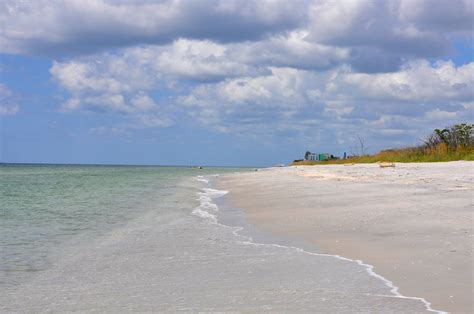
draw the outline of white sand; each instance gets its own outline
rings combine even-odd
[[[404,295],[422,297],[431,302],[435,309],[453,312],[469,313],[473,311],[473,228],[474,162],[396,164],[396,168],[380,168],[377,164],[351,165],[306,166],[264,169],[258,172],[222,176],[217,187],[229,190],[229,199],[233,206],[243,209],[249,222],[273,234],[297,237],[313,242],[324,252],[361,260],[375,266],[375,271],[393,282]]]

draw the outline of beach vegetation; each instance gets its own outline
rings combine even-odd
[[[364,154],[343,159],[338,159],[323,161],[312,161],[308,160],[293,162],[293,165],[341,164],[352,163],[364,163],[387,162],[439,162],[446,161],[467,160],[474,161],[474,124],[464,123],[441,129],[435,129],[430,135],[425,138],[419,146],[383,150],[373,155]]]

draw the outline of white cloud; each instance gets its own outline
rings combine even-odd
[[[450,60],[431,64],[425,60],[415,60],[405,63],[399,71],[387,73],[358,73],[350,66],[343,63],[338,66],[323,68],[328,64],[341,62],[348,57],[347,51],[327,46],[314,46],[303,33],[291,33],[284,36],[271,37],[260,43],[238,44],[219,44],[208,41],[180,39],[167,46],[149,46],[124,49],[113,54],[106,53],[71,61],[54,63],[51,72],[55,80],[72,95],[63,106],[64,110],[90,110],[119,112],[134,116],[134,127],[168,127],[183,119],[183,112],[188,118],[219,132],[245,132],[251,130],[284,132],[303,131],[316,127],[347,128],[347,132],[353,132],[356,125],[359,129],[375,127],[389,130],[383,134],[409,134],[402,131],[410,120],[422,127],[435,119],[434,107],[443,112],[457,112],[457,116],[445,117],[451,119],[469,117],[468,112],[461,104],[471,102],[474,71],[474,63],[456,67]],[[295,61],[292,66],[280,66],[291,63],[291,55],[300,54],[294,60],[302,60],[313,53],[320,59],[313,63],[313,67],[303,67]],[[370,124],[381,117],[399,116],[404,119],[388,120],[383,124]],[[264,49],[264,43],[271,43],[288,49]],[[156,101],[149,94],[153,93],[168,95]],[[419,121],[420,117],[425,117],[426,123]],[[416,130],[411,124],[408,129]]]
[[[305,69],[326,69],[350,60],[350,49],[333,46],[324,45],[310,40],[310,33],[306,30],[298,30],[279,35],[272,36],[260,41],[247,43],[233,44],[230,48],[233,52],[232,57],[246,64],[285,67],[291,67]]]
[[[283,96],[279,103],[291,97],[291,84],[302,83],[281,81],[288,78],[285,73],[296,73],[298,69],[270,67],[274,64],[297,63],[289,61],[297,49],[290,50],[292,40],[302,40],[293,38],[291,33],[287,39],[291,43],[285,43],[285,39],[280,37],[275,39],[278,44],[288,46],[279,54],[261,56],[259,46],[232,45],[227,46],[205,41],[187,40],[181,39],[167,46],[150,46],[125,49],[115,54],[103,54],[72,61],[54,62],[50,72],[54,80],[71,94],[71,98],[63,104],[62,110],[104,110],[131,113],[153,109],[156,105],[151,97],[144,98],[145,93],[154,90],[175,90],[182,92],[183,81],[193,81],[199,83],[228,80],[220,93],[227,93],[227,97],[233,97],[235,101],[244,101],[263,93]],[[308,57],[312,55],[319,58],[317,62],[320,66],[325,66],[333,60],[344,56],[344,51],[335,51],[331,53],[329,48],[311,46],[309,50],[298,54]],[[232,84],[246,85],[246,90],[232,86]],[[241,79],[234,81],[228,79],[237,77]],[[317,51],[324,51],[319,57]],[[255,55],[255,60],[251,60],[251,55]],[[299,79],[294,74],[292,79]],[[308,90],[310,95],[315,90]],[[303,60],[295,56],[295,60]]]
[[[334,101],[338,107],[346,107],[348,102],[362,102],[368,99],[382,101],[390,105],[397,106],[398,101],[418,102],[467,101],[473,97],[474,75],[474,62],[457,67],[451,62],[438,62],[431,66],[427,61],[420,60],[409,64],[398,72],[377,74],[355,73],[343,67],[334,70],[316,73],[309,71],[286,68],[271,68],[271,74],[264,76],[231,79],[217,84],[207,84],[196,87],[191,94],[181,99],[186,104],[215,103],[220,105],[250,103],[255,105],[293,107],[303,104],[309,104],[315,101],[322,101],[334,108]]]
[[[143,88],[147,88],[151,86],[148,82],[149,77],[145,76],[146,72],[137,63],[138,59],[134,59],[132,64],[127,57],[110,56],[106,58],[102,57],[97,61],[93,59],[82,61],[53,62],[50,72],[52,76],[61,86],[65,88],[73,94],[85,93],[94,94],[110,93],[111,94],[124,93]]]
[[[249,104],[254,106],[273,107],[289,107],[297,106],[308,101],[306,93],[308,89],[308,81],[306,76],[312,76],[309,72],[299,70],[291,68],[270,68],[271,73],[269,75],[253,77],[246,77],[231,79],[215,84],[211,84],[201,85],[194,89],[192,94],[182,99],[185,104],[192,105],[204,105],[210,103],[220,106],[235,106]]]
[[[241,44],[239,51],[250,56],[253,61],[262,59],[274,66],[295,66],[300,68],[329,67],[341,62],[348,62],[357,69],[368,72],[394,71],[408,58],[440,57],[450,54],[451,36],[471,37],[474,14],[472,0],[443,1],[439,0],[404,0],[378,1],[364,0],[344,2],[327,0],[311,1],[252,1],[230,0],[190,1],[165,0],[156,2],[144,1],[70,0],[66,5],[60,0],[13,1],[5,0],[0,5],[0,21],[4,27],[0,31],[0,46],[3,52],[54,56],[90,54],[113,49],[143,45],[167,45],[182,39],[202,41],[210,46],[212,42]],[[173,54],[162,60],[163,65],[170,64],[179,72],[190,73],[189,64],[183,63],[184,69],[180,69]],[[213,63],[207,63],[207,71],[216,75]],[[260,54],[254,57],[254,51]],[[232,68],[236,64],[227,64]]]
[[[62,105],[62,110],[66,111],[79,110],[85,110],[112,111],[126,113],[142,112],[152,110],[156,105],[152,98],[144,91],[156,87],[153,78],[147,76],[148,72],[140,65],[141,59],[133,59],[131,63],[127,57],[122,58],[117,56],[108,56],[100,60],[92,59],[85,61],[54,62],[50,70],[53,79],[69,92],[72,96]]]
[[[207,40],[202,41],[179,39],[169,46],[161,48],[155,47],[149,49],[153,54],[153,60],[151,60],[153,68],[157,73],[163,73],[174,79],[193,79],[198,81],[217,80],[227,77],[246,75],[256,71],[252,67],[229,55],[227,46],[211,42]]]
[[[345,67],[318,73],[310,71],[287,68],[272,68],[270,75],[248,78],[236,78],[217,83],[201,85],[192,90],[188,95],[179,97],[176,101],[185,106],[204,124],[223,127],[235,124],[234,129],[253,127],[260,125],[273,125],[274,130],[283,125],[298,125],[302,129],[308,130],[316,125],[323,128],[341,128],[346,129],[345,135],[375,128],[379,130],[388,130],[384,134],[396,135],[407,134],[404,130],[431,129],[431,123],[442,120],[453,121],[472,118],[468,106],[463,102],[473,98],[474,63],[458,67],[449,62],[441,62],[431,65],[425,60],[407,64],[400,72],[380,74],[367,74],[355,73]],[[308,124],[304,121],[314,121]]]
[[[90,111],[119,113],[131,121],[117,129],[146,128],[163,128],[193,120],[220,132],[274,133],[280,136],[289,136],[298,132],[311,139],[317,132],[317,139],[334,136],[339,143],[359,132],[392,136],[406,136],[437,122],[471,118],[474,81],[474,63],[457,66],[450,61],[430,61],[448,57],[452,52],[453,38],[466,42],[472,40],[473,3],[469,0],[449,1],[402,0],[378,1],[250,1],[228,0],[196,1],[140,1],[72,0],[66,5],[58,1],[3,1],[0,22],[5,26],[0,32],[0,45],[4,52],[58,57],[50,70],[52,77],[69,95],[62,105],[64,111]]]
[[[344,90],[348,87],[356,89],[358,94],[368,98],[385,100],[416,101],[421,102],[425,101],[466,100],[472,99],[473,95],[474,79],[474,62],[457,67],[451,62],[445,62],[439,61],[432,66],[426,61],[418,61],[407,64],[400,72],[377,74],[351,73],[344,76],[342,81],[339,85],[339,90]]]

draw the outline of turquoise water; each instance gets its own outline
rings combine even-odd
[[[179,194],[181,203],[189,202],[191,212],[195,195],[198,190],[196,183],[192,180],[195,176],[241,170],[228,168],[206,168],[202,170],[186,167],[122,166],[39,165],[17,165],[5,164],[0,167],[0,284],[10,285],[18,283],[35,272],[49,268],[54,261],[52,256],[65,245],[77,239],[95,238],[126,223],[130,220],[148,211],[162,211],[170,209],[169,203]]]

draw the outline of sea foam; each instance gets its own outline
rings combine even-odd
[[[200,205],[195,208],[191,213],[202,218],[208,219],[214,223],[218,223],[215,213],[219,210],[217,205],[213,201],[213,199],[221,197],[227,194],[229,191],[218,190],[210,188],[203,188],[201,192],[198,192],[198,198]],[[202,176],[198,176],[197,180],[209,184],[209,179]]]

